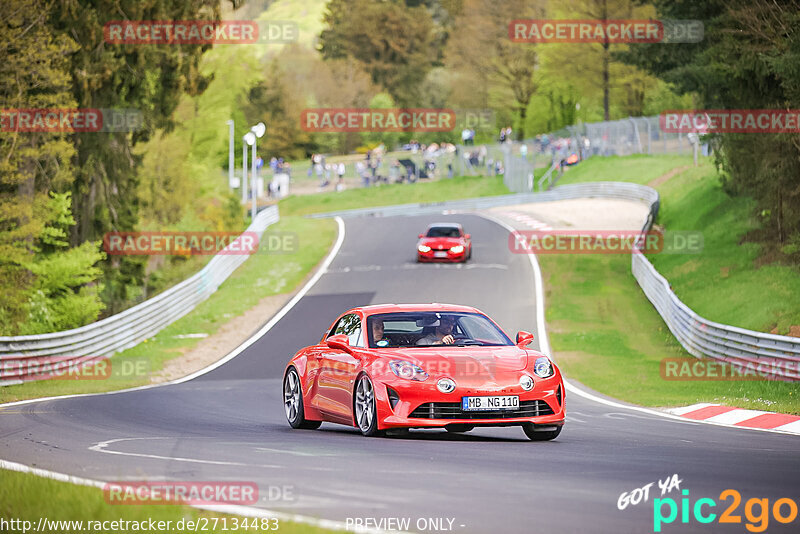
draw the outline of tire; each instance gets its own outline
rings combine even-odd
[[[523,430],[528,438],[532,441],[547,441],[555,439],[560,433],[563,427],[564,426],[557,426],[556,430],[539,431],[535,430],[536,425],[529,423],[522,426]],[[541,425],[545,427],[549,425]]]
[[[370,379],[366,374],[361,374],[357,380],[354,392],[354,417],[356,425],[364,436],[372,437],[380,435],[377,425],[376,400],[375,400],[374,387]]]
[[[455,424],[451,425],[445,426],[445,430],[450,433],[465,433],[470,431],[474,429],[474,425],[462,424]]]
[[[322,421],[313,421],[305,419],[304,412],[302,389],[300,378],[295,368],[291,366],[284,379],[283,389],[284,395],[284,407],[288,422],[293,429],[315,429],[320,427]]]

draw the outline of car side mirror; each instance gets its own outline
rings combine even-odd
[[[418,233],[418,238],[423,238],[424,236],[424,234],[420,233],[419,235]]]
[[[465,239],[469,239],[471,238],[471,234],[465,234],[464,237]]]
[[[343,334],[340,334],[331,336],[326,339],[326,344],[329,348],[333,349],[342,350],[346,352],[351,353],[352,349],[349,343],[348,337]]]
[[[534,339],[534,334],[524,331],[519,331],[516,335],[516,342],[517,346],[521,347],[525,347],[531,343]]]

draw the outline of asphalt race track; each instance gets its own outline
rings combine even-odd
[[[374,303],[442,302],[475,305],[495,319],[511,336],[520,329],[536,332],[534,279],[528,257],[509,252],[506,229],[476,215],[440,216],[347,219],[346,238],[327,273],[273,328],[241,354],[207,374],[185,383],[123,393],[46,401],[0,408],[0,459],[97,480],[220,480],[257,482],[262,498],[258,505],[266,509],[346,522],[348,518],[410,518],[412,531],[426,524],[418,519],[440,518],[456,532],[526,533],[575,532],[653,532],[653,499],[661,497],[657,482],[677,473],[692,504],[701,497],[716,499],[718,516],[731,501],[720,502],[719,493],[728,488],[741,492],[740,525],[700,524],[689,514],[689,522],[665,525],[662,532],[745,532],[744,502],[751,498],[799,500],[800,438],[794,436],[679,421],[587,400],[574,393],[567,393],[568,420],[564,430],[555,442],[531,443],[519,428],[477,429],[461,436],[440,431],[415,431],[403,438],[364,438],[353,428],[327,424],[314,431],[291,430],[284,418],[280,380],[285,363],[298,348],[315,342],[338,314],[352,306]],[[415,236],[435,220],[459,220],[473,237],[473,259],[465,266],[414,263]],[[653,482],[647,502],[617,510],[618,496]],[[783,526],[770,517],[768,532],[797,531],[797,520]],[[677,488],[667,495],[680,502]]]

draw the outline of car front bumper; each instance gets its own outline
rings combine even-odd
[[[532,391],[524,391],[518,384],[503,386],[495,385],[476,387],[458,387],[451,393],[441,393],[436,387],[436,381],[432,380],[422,383],[399,379],[384,381],[375,387],[379,429],[400,428],[441,428],[450,425],[489,426],[516,426],[528,423],[557,426],[563,425],[565,418],[565,389],[559,375],[545,379],[537,379]],[[491,396],[495,395],[515,395],[519,397],[520,408],[516,410],[500,410],[488,412],[474,411],[463,411],[460,407],[463,396]]]
[[[426,253],[417,251],[418,262],[460,262],[465,261],[467,254],[467,249],[466,249],[460,253],[453,253],[447,249],[447,257],[435,257],[434,252],[442,252],[432,250]]]

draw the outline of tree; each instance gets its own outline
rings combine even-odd
[[[512,109],[518,118],[518,125],[515,129],[518,140],[524,138],[527,113],[531,100],[539,87],[536,75],[539,68],[538,48],[532,44],[511,42],[508,36],[508,25],[513,19],[541,18],[544,12],[543,6],[520,0],[511,0],[499,3],[488,0],[464,0],[464,4],[455,21],[453,30],[450,35],[444,57],[445,64],[456,73],[454,82],[453,101],[466,107]]]
[[[8,129],[0,134],[0,328],[5,335],[46,332],[53,325],[66,328],[79,326],[95,319],[102,308],[97,292],[99,287],[94,283],[100,272],[93,265],[102,258],[97,243],[86,242],[82,247],[69,249],[67,237],[70,226],[74,225],[69,190],[75,178],[72,160],[76,153],[68,132],[26,132],[13,129],[7,115],[4,120]],[[42,0],[9,0],[0,14],[0,109],[75,108],[75,102],[70,92],[72,79],[69,72],[69,55],[75,52],[77,45],[67,36],[53,31],[47,22],[53,5]]]
[[[407,7],[401,2],[394,0],[380,2],[373,0],[331,0],[324,17],[325,29],[321,32],[319,49],[325,59],[341,59],[349,57],[356,59],[370,75],[373,82],[388,91],[397,103],[405,107],[415,107],[420,100],[419,85],[438,58],[433,20],[428,10],[423,6]]]
[[[249,125],[264,122],[267,126],[266,136],[262,139],[259,151],[270,156],[282,157],[287,160],[304,158],[311,139],[310,133],[302,130],[300,126],[300,117],[303,106],[295,97],[285,82],[283,72],[277,59],[270,63],[262,81],[250,89],[245,102],[241,105]]]
[[[132,133],[77,133],[72,136],[76,152],[74,159],[75,177],[72,187],[76,224],[72,229],[70,239],[72,246],[100,238],[106,231],[135,231],[138,221],[137,170],[142,158],[132,151],[135,143],[147,140],[159,127],[168,131],[173,126],[171,116],[183,93],[200,94],[208,83],[208,79],[199,74],[198,64],[201,56],[212,45],[177,45],[109,44],[104,42],[103,26],[106,22],[123,18],[131,20],[219,20],[219,0],[153,0],[146,2],[135,0],[64,0],[55,4],[49,14],[48,23],[56,34],[69,35],[79,46],[69,57],[69,69],[73,74],[71,93],[79,108],[131,108],[142,113],[142,128]],[[141,282],[144,276],[144,264],[139,259],[123,256],[118,258],[118,264],[106,264],[104,276],[107,281],[105,299],[112,303],[111,312],[120,311],[114,302],[126,302],[128,281]],[[125,282],[114,279],[124,276]]]
[[[684,0],[657,0],[656,7],[662,17],[676,19],[699,19],[704,21],[705,35],[702,42],[669,46],[647,45],[628,52],[624,59],[644,68],[684,91],[698,93],[700,107],[708,109],[797,109],[800,105],[800,4],[798,0],[775,2],[768,0],[751,0],[695,2]],[[731,194],[745,194],[755,199],[775,242],[782,244],[788,241],[800,242],[800,151],[800,136],[795,133],[762,133],[720,133],[712,135],[722,182]]]

